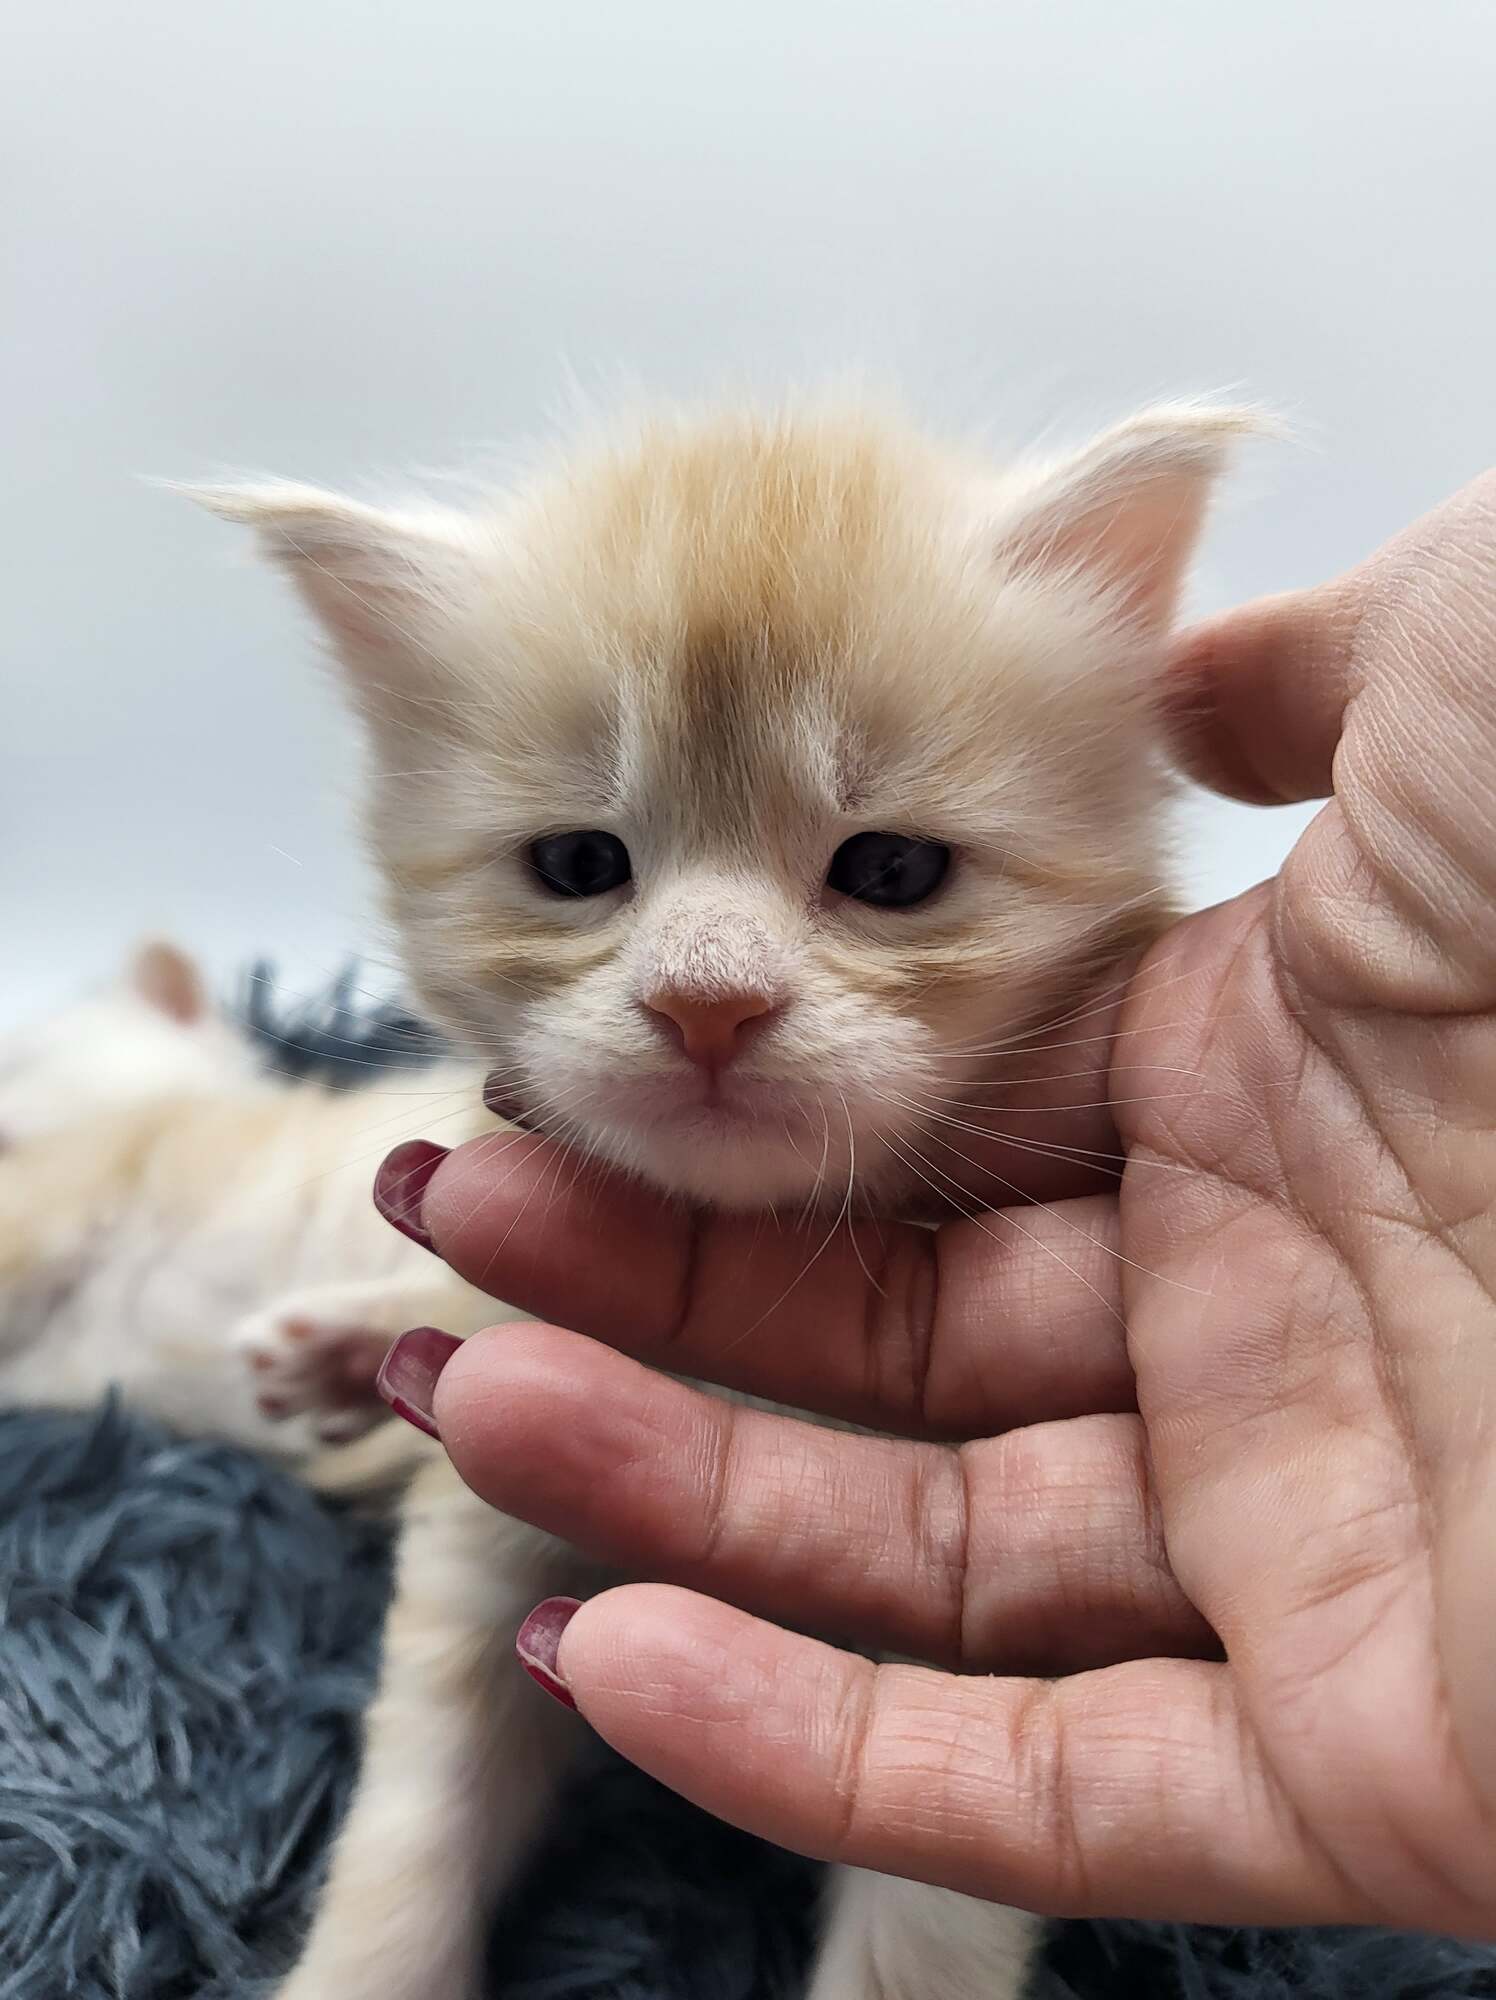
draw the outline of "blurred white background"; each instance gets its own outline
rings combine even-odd
[[[1095,0],[825,4],[512,4],[512,0],[63,1],[9,20],[0,67],[5,410],[3,692],[0,728],[0,1026],[106,968],[141,929],[176,932],[226,974],[265,950],[310,984],[377,939],[348,814],[351,740],[292,605],[223,527],[139,480],[251,467],[340,482],[413,466],[472,466],[505,440],[535,435],[565,400],[569,371],[602,393],[623,378],[671,392],[819,374],[856,359],[896,374],[927,411],[1013,441],[1106,418],[1155,393],[1236,387],[1289,413],[1302,443],[1258,451],[1217,519],[1200,585],[1202,607],[1317,579],[1347,564],[1496,457],[1496,8],[1487,0],[1261,0],[1251,8]],[[1227,895],[1273,868],[1303,817],[1201,804],[1188,821],[1187,862],[1199,897]]]

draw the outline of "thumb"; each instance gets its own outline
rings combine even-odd
[[[1364,570],[1358,569],[1327,585],[1263,599],[1184,633],[1166,670],[1163,695],[1176,753],[1189,773],[1213,789],[1254,804],[1283,804],[1327,796],[1345,708],[1356,687],[1356,640],[1369,590]]]
[[[1340,578],[1315,588],[1261,600],[1182,635],[1164,677],[1163,700],[1185,768],[1215,789],[1253,803],[1280,804],[1328,796],[1346,709],[1368,679],[1392,682],[1391,705],[1449,711],[1448,734],[1476,712],[1488,727],[1487,675],[1478,669],[1489,658],[1493,605],[1490,579],[1496,544],[1496,470],[1478,478]]]

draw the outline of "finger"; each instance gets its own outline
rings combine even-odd
[[[1193,775],[1217,791],[1257,804],[1279,804],[1327,796],[1346,705],[1356,685],[1354,644],[1366,596],[1362,572],[1354,571],[1330,585],[1262,600],[1184,634],[1164,680],[1164,695],[1179,755]]]
[[[420,1220],[441,1255],[469,1282],[517,1308],[596,1336],[641,1358],[727,1386],[881,1428],[966,1436],[1042,1419],[1131,1406],[1132,1386],[1118,1301],[1115,1203],[1106,1196],[979,1217],[935,1230],[889,1223],[807,1224],[689,1212],[622,1178],[606,1178],[550,1141],[474,1141],[445,1158],[425,1189]]]
[[[872,1665],[693,1594],[655,1585],[611,1591],[580,1607],[560,1638],[558,1670],[590,1724],[627,1758],[718,1816],[789,1848],[1056,1915],[1285,1923],[1374,1917],[1309,1841],[1261,1759],[1222,1665],[1148,1660],[1054,1682],[953,1677],[928,1669]]]
[[[1038,1427],[956,1448],[844,1433],[719,1399],[648,1370],[579,1335],[523,1324],[473,1336],[442,1369],[435,1406],[440,1436],[461,1476],[488,1502],[606,1560],[886,1649],[957,1664],[1052,1672],[1150,1652],[1202,1651],[1212,1636],[1170,1575],[1138,1417],[1096,1417]]]

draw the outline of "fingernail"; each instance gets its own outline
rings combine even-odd
[[[520,1663],[535,1682],[565,1707],[575,1710],[577,1705],[557,1665],[559,1644],[565,1629],[580,1606],[580,1600],[569,1597],[551,1597],[535,1607],[521,1625],[516,1640],[516,1652]]]
[[[375,1381],[378,1393],[398,1415],[434,1439],[439,1436],[433,1413],[436,1384],[446,1363],[462,1342],[439,1328],[424,1326],[402,1333],[387,1353]]]
[[[433,1175],[450,1150],[433,1142],[417,1139],[396,1146],[381,1163],[375,1176],[373,1198],[376,1207],[385,1220],[412,1240],[429,1250],[434,1247],[422,1221],[422,1207],[426,1190]]]
[[[493,1072],[486,1078],[483,1090],[483,1100],[485,1107],[497,1116],[511,1123],[522,1125],[524,1121],[523,1105],[501,1072]]]

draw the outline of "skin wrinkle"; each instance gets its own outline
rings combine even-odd
[[[1416,935],[1432,940],[1442,908],[1438,899],[1416,898],[1402,868],[1387,866],[1365,815],[1370,807],[1390,811],[1389,788],[1393,798],[1404,792],[1407,729],[1418,724],[1416,714],[1403,708],[1382,727],[1380,714],[1388,698],[1383,688],[1423,680],[1421,649],[1402,616],[1404,604],[1431,596],[1431,585],[1418,571],[1429,562],[1428,551],[1419,550],[1420,562],[1383,563],[1383,579],[1365,594],[1351,659],[1358,659],[1361,648],[1385,650],[1389,662],[1385,679],[1364,692],[1372,711],[1362,731],[1357,729],[1357,714],[1348,708],[1336,768],[1337,813],[1389,904],[1400,911]],[[1478,904],[1488,899],[1489,886],[1471,876],[1469,862],[1454,852],[1447,839],[1439,843],[1446,862],[1469,884]],[[1403,842],[1406,856],[1415,857],[1425,850],[1430,832],[1428,800],[1424,798],[1410,828],[1416,837]],[[1479,657],[1485,638],[1478,615],[1473,617],[1472,657]],[[1449,650],[1449,638],[1443,636],[1434,654],[1435,674]],[[1439,679],[1440,696],[1450,693],[1447,674]],[[1388,754],[1394,734],[1402,754]],[[1410,832],[1407,820],[1396,819],[1400,833]],[[1445,619],[1445,606],[1440,602],[1440,623]]]
[[[1412,1174],[1354,1065],[1346,1062],[1316,1031],[1312,1010],[1305,1010],[1299,1020],[1299,1031],[1314,1045],[1331,1073],[1346,1087],[1360,1111],[1362,1131],[1374,1136],[1381,1158],[1395,1169],[1400,1189],[1413,1213],[1404,1212],[1402,1223],[1445,1251],[1489,1302],[1493,1297],[1491,1285],[1450,1232],[1444,1220],[1430,1209],[1416,1177]],[[1391,1411],[1409,1448],[1412,1463],[1422,1463],[1411,1447],[1417,1432],[1395,1371],[1386,1372],[1380,1341],[1374,1347]],[[1325,1233],[1324,1224],[1305,1214],[1304,1219],[1312,1224],[1330,1249],[1340,1257],[1362,1297],[1369,1324],[1375,1325],[1375,1304],[1361,1274]],[[1431,1510],[1426,1492],[1420,1499],[1426,1521]]]
[[[1176,1147],[1171,1155],[1153,1143],[1145,1146],[1145,1157],[1188,1167],[1195,1173],[1217,1182],[1242,1202],[1259,1201],[1296,1221],[1306,1241],[1327,1251],[1352,1282],[1366,1309],[1371,1305],[1360,1276],[1351,1266],[1344,1251],[1327,1232],[1323,1219],[1310,1211],[1300,1196],[1297,1177],[1287,1168],[1273,1120],[1257,1129],[1274,1136],[1275,1158],[1270,1172],[1244,1180],[1238,1168],[1228,1168],[1222,1157],[1207,1161],[1193,1145],[1178,1144],[1180,1135],[1175,1132]],[[1280,1004],[1284,1033],[1308,1056],[1311,1048],[1334,1070],[1335,1059],[1315,1041],[1308,1020],[1308,1010],[1294,1006],[1282,983],[1284,975],[1282,956],[1273,953],[1270,965]],[[1217,992],[1223,992],[1239,980],[1243,957],[1252,933],[1244,930],[1236,942]],[[1219,1028],[1219,1005],[1215,1001],[1202,1027],[1201,1042],[1207,1048]],[[1296,1102],[1305,1094],[1302,1081],[1293,1096]]]
[[[916,1544],[925,1552],[930,1573],[939,1578],[939,1594],[947,1601],[945,1653],[959,1671],[966,1671],[974,1653],[969,1641],[971,1524],[974,1510],[970,1452],[962,1446],[952,1450],[937,1446],[914,1456],[910,1466],[909,1516]]]
[[[1186,1167],[1193,1173],[1213,1179],[1239,1196],[1252,1198],[1296,1217],[1312,1237],[1320,1234],[1319,1222],[1300,1205],[1293,1177],[1286,1173],[1277,1131],[1283,1113],[1254,1121],[1252,1138],[1269,1138],[1274,1146],[1272,1163],[1262,1162],[1260,1174],[1248,1178],[1228,1166],[1221,1152],[1212,1159],[1202,1156],[1195,1145],[1181,1146],[1172,1157],[1143,1140],[1141,1149],[1150,1162]],[[1234,982],[1249,983],[1240,972],[1249,949],[1256,940],[1253,932],[1245,928],[1237,937],[1216,993],[1224,993]],[[1221,1001],[1214,995],[1199,1036],[1202,1048],[1208,1051],[1222,1029]],[[1288,1036],[1298,1036],[1297,1045],[1307,1057],[1309,1042],[1296,1011],[1284,1005]],[[1277,1101],[1269,1090],[1255,1099],[1250,1092],[1243,1102],[1276,1113]],[[1303,1072],[1300,1067],[1294,1087],[1294,1102],[1303,1096]],[[1269,968],[1276,985],[1280,962],[1275,954]]]
[[[1139,1518],[1144,1527],[1143,1555],[1161,1592],[1166,1595],[1182,1594],[1167,1554],[1162,1510],[1159,1503],[1145,1431],[1140,1420],[1127,1420],[1134,1438],[1135,1498]]]
[[[891,1229],[885,1252],[866,1294],[864,1337],[870,1364],[868,1390],[871,1408],[913,1411],[922,1430],[937,1436],[940,1427],[932,1422],[928,1403],[939,1296],[939,1242],[932,1232]],[[902,1394],[887,1390],[888,1370],[883,1361],[894,1350],[903,1354]],[[902,1268],[903,1284],[894,1282]]]
[[[1421,1541],[1429,1550],[1435,1546],[1435,1509],[1426,1469],[1417,1448],[1419,1425],[1408,1398],[1403,1373],[1373,1331],[1372,1356],[1384,1411],[1403,1443],[1404,1455],[1411,1477],[1412,1501],[1419,1517]],[[1457,1741],[1442,1639],[1442,1620],[1435,1614],[1429,1621],[1429,1644],[1433,1656],[1436,1706],[1453,1745]],[[1378,1136],[1384,1157],[1392,1160],[1402,1178],[1403,1190],[1422,1208],[1422,1199],[1388,1136],[1382,1129],[1359,1079],[1340,1073],[1359,1101],[1364,1125]],[[1496,1826],[1496,1803],[1483,1798],[1471,1775],[1461,1764],[1461,1774],[1466,1797],[1489,1826]],[[1369,1326],[1376,1328],[1375,1301],[1362,1276],[1343,1252],[1341,1262],[1359,1291]],[[1482,1290],[1486,1288],[1458,1249],[1436,1233],[1434,1239],[1455,1257]],[[1445,1870],[1436,1867],[1435,1876],[1447,1889],[1453,1886]]]
[[[1162,1555],[1162,1525],[1138,1418],[1106,1415],[1055,1425],[1039,1424],[1009,1433],[997,1442],[998,1488],[1004,1495],[1003,1522],[995,1537],[990,1526],[975,1571],[1020,1579],[1031,1606],[1020,1608],[1024,1645],[1010,1641],[1004,1663],[1011,1668],[1022,1662],[1095,1666],[1119,1657],[1110,1633],[1117,1626],[1168,1653],[1210,1653],[1218,1644]],[[1014,1607],[1005,1601],[995,1606],[994,1631],[1015,1625]],[[968,1463],[992,1447],[967,1447]],[[1054,1455],[1062,1441],[1072,1444],[1072,1457]],[[1114,1478],[1118,1459],[1125,1461],[1126,1478]],[[983,1649],[972,1642],[968,1657],[981,1658]],[[1098,1569],[1096,1556],[1106,1551],[1107,1567]]]
[[[1343,1547],[1347,1532],[1418,1508],[1416,1497],[1403,1496],[1382,1504],[1366,1507],[1338,1518],[1334,1525],[1337,1569],[1297,1593],[1292,1604],[1283,1608],[1284,1619],[1311,1616],[1343,1598],[1358,1597],[1365,1588],[1396,1578],[1405,1567],[1405,1557],[1360,1549],[1348,1556]],[[1304,1680],[1318,1679],[1328,1667],[1337,1667],[1362,1647],[1387,1610],[1385,1598],[1370,1607],[1362,1623],[1343,1637],[1337,1652],[1317,1656]],[[1274,1686],[1279,1696],[1292,1692],[1292,1684],[1279,1679]]]
[[[1405,1822],[1397,1820],[1384,1808],[1381,1814],[1383,1837],[1390,1836],[1402,1851],[1412,1859],[1421,1878],[1437,1885],[1442,1906],[1476,1911],[1475,1932],[1483,1928],[1469,1891],[1457,1880],[1447,1864],[1425,1851]],[[1432,1615],[1422,1621],[1428,1629],[1438,1674],[1433,1731],[1444,1740],[1468,1802],[1490,1826],[1496,1825],[1496,1818],[1455,1753],[1457,1743],[1442,1666],[1438,1656],[1438,1619]],[[1368,1901],[1365,1891],[1323,1846],[1300,1815],[1301,1836],[1312,1844],[1359,1902]],[[1385,1602],[1375,1606],[1359,1629],[1346,1639],[1340,1658],[1347,1659],[1366,1644],[1369,1636],[1387,1615]],[[1276,1771],[1278,1796],[1289,1799],[1292,1795]],[[1326,1668],[1341,1662],[1320,1657],[1314,1678]],[[1301,1614],[1314,1608],[1307,1599],[1297,1607]],[[1270,1768],[1274,1768],[1270,1748],[1263,1753]],[[1344,1587],[1333,1595],[1345,1596]]]
[[[829,1790],[837,1813],[831,1827],[825,1858],[835,1860],[861,1846],[857,1828],[867,1790],[871,1748],[875,1738],[880,1700],[887,1678],[875,1674],[870,1663],[858,1661],[851,1688],[855,1698],[850,1715],[846,1703],[847,1689],[843,1687],[837,1715],[837,1758]]]
[[[736,1444],[741,1412],[731,1406],[718,1407],[708,1404],[701,1410],[704,1416],[709,1415],[709,1435],[711,1440],[709,1472],[703,1516],[703,1533],[698,1558],[709,1566],[721,1550],[729,1523],[735,1523],[730,1500],[739,1487]]]
[[[1447,931],[1454,908],[1471,912],[1463,927],[1469,939],[1485,936],[1476,914],[1490,903],[1492,884],[1476,879],[1467,860],[1431,824],[1426,804],[1390,770],[1386,774],[1390,795],[1364,798],[1357,790],[1337,802],[1337,810],[1379,892],[1413,938],[1447,951],[1447,942],[1433,938],[1434,929],[1441,918]],[[1390,826],[1401,840],[1405,855],[1426,854],[1434,841],[1449,880],[1420,883],[1404,867],[1391,866],[1390,841],[1373,830],[1378,819]]]
[[[1056,1907],[1089,1907],[1087,1844],[1081,1828],[1081,1794],[1069,1777],[1068,1718],[1070,1711],[1053,1699],[1045,1682],[1033,1682],[1010,1726],[1010,1742],[1014,1749],[1023,1744],[1048,1745],[1048,1756],[1041,1783],[1032,1782],[1023,1789],[1031,1796],[1037,1793],[1049,1801],[1048,1837],[1044,1844],[1046,1873],[1054,1879]],[[1050,1718],[1034,1728],[1028,1715],[1049,1706]]]
[[[681,1261],[679,1290],[675,1309],[668,1320],[662,1345],[667,1349],[690,1344],[699,1273],[705,1233],[710,1226],[710,1218],[701,1209],[689,1208],[684,1213],[685,1251]]]
[[[1248,1772],[1257,1764],[1269,1782],[1269,1796],[1277,1817],[1286,1818],[1294,1830],[1294,1842],[1301,1851],[1316,1858],[1327,1874],[1339,1885],[1344,1907],[1353,1914],[1351,1920],[1375,1924],[1385,1916],[1374,1898],[1369,1897],[1325,1843],[1276,1770],[1270,1752],[1258,1734],[1247,1735],[1252,1721],[1244,1705],[1232,1704],[1238,1768]]]

